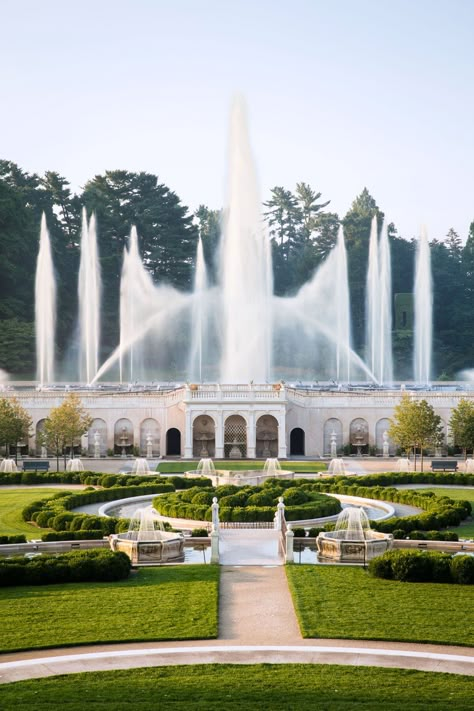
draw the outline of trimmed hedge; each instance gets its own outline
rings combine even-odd
[[[15,535],[0,535],[0,545],[14,544],[21,543],[27,543],[25,534],[17,534]]]
[[[269,479],[261,486],[232,487],[227,485],[215,488],[209,487],[199,490],[195,487],[186,491],[157,497],[153,501],[153,506],[161,515],[177,518],[212,521],[212,510],[210,504],[215,495],[219,500],[219,519],[224,522],[273,522],[279,497],[283,496],[286,505],[285,514],[287,521],[316,518],[333,515],[340,513],[341,507],[337,499],[325,495],[314,489],[314,485],[304,480],[291,480]],[[259,500],[264,505],[257,505]]]
[[[101,530],[90,530],[84,529],[85,530],[55,532],[57,531],[49,532],[43,535],[42,540],[46,542],[61,541],[91,540],[100,540],[105,536]]]
[[[369,573],[374,577],[397,580],[403,582],[425,582],[474,584],[474,558],[468,555],[456,556],[446,553],[430,551],[404,550],[393,550],[385,553],[371,560],[368,567]]]
[[[87,551],[75,551],[58,555],[41,555],[31,559],[22,557],[14,557],[0,560],[0,587],[23,585],[41,585],[72,582],[105,582],[121,580],[128,577],[131,569],[131,561],[125,553],[106,550],[89,550]]]

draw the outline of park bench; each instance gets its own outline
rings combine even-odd
[[[433,460],[431,463],[431,471],[457,471],[458,467],[458,462],[455,460],[446,459],[444,460]]]
[[[32,460],[28,461],[23,461],[23,471],[45,471],[45,472],[49,471],[49,462],[44,460]]]

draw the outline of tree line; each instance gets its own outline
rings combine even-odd
[[[59,358],[64,355],[77,326],[77,283],[80,255],[81,212],[84,205],[89,213],[96,212],[103,287],[103,312],[102,359],[116,346],[119,338],[119,288],[123,253],[132,224],[137,226],[142,257],[155,281],[165,282],[183,290],[191,289],[198,236],[202,239],[211,282],[217,279],[216,253],[221,229],[221,211],[202,205],[192,214],[177,195],[154,174],[121,170],[108,171],[89,180],[78,194],[73,194],[66,178],[53,171],[40,175],[27,173],[12,161],[0,160],[0,367],[14,374],[33,375],[35,368],[34,326],[34,284],[41,212],[45,212],[50,232],[57,279],[58,308],[57,345]],[[366,188],[356,197],[347,213],[341,216],[330,210],[330,200],[322,198],[322,193],[301,181],[293,191],[279,186],[274,187],[262,207],[272,245],[275,292],[279,295],[292,295],[309,279],[336,243],[339,224],[344,228],[348,258],[354,346],[363,356],[366,274],[371,219],[376,214],[380,230],[385,215]],[[444,236],[437,236],[430,242],[434,288],[434,342],[435,376],[449,379],[454,378],[457,372],[474,364],[474,344],[469,336],[474,304],[474,221],[467,235],[460,236],[452,229]],[[389,224],[389,231],[392,259],[393,294],[411,292],[413,288],[416,241],[399,235],[394,224]],[[406,330],[394,330],[394,356],[397,378],[411,378],[413,332]]]

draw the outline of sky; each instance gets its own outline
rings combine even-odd
[[[329,208],[342,216],[365,186],[403,238],[412,238],[425,224],[430,238],[443,239],[452,226],[465,241],[474,215],[474,42],[474,2],[468,0],[185,0],[0,0],[0,158],[11,160],[28,172],[58,171],[78,190],[92,177],[109,169],[153,172],[193,210],[201,204],[220,209],[224,198],[229,110],[236,92],[246,98],[251,139],[264,201],[275,185],[291,189],[304,180],[331,202]]]

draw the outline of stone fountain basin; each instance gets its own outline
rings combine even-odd
[[[186,478],[199,478],[203,477],[208,478],[212,481],[213,486],[228,484],[239,486],[248,485],[253,486],[257,486],[261,484],[269,478],[294,479],[295,473],[290,471],[282,470],[275,472],[267,473],[262,470],[213,470],[212,474],[203,473],[199,470],[191,470],[184,473]]]
[[[184,535],[171,532],[161,532],[159,540],[133,540],[127,533],[117,534],[113,534],[109,536],[110,545],[112,550],[125,552],[129,557],[133,565],[153,565],[159,563],[166,563],[174,561],[179,561],[184,559]]]
[[[334,536],[334,532],[324,532],[319,534],[316,540],[319,556],[326,558],[334,559],[343,562],[364,563],[392,548],[393,544],[393,538],[392,534],[386,534],[375,531],[371,531],[371,538],[360,540],[350,540],[339,538]]]

